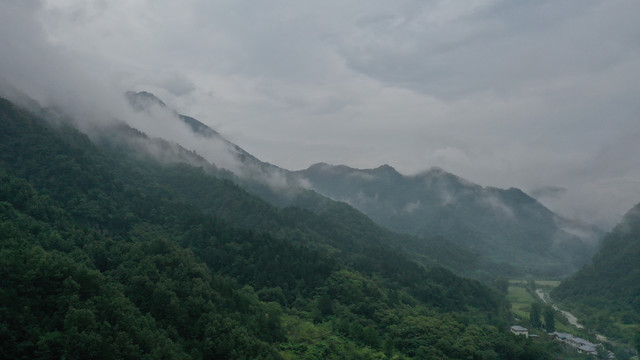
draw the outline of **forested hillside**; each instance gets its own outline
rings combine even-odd
[[[63,121],[53,122],[29,113],[2,99],[0,103],[0,332],[1,358],[190,359],[219,358],[325,359],[410,358],[547,359],[547,345],[519,338],[506,331],[507,305],[503,295],[473,280],[463,279],[440,267],[423,268],[389,243],[366,218],[345,217],[340,204],[333,204],[320,214],[294,208],[278,209],[248,194],[227,180],[221,180],[192,165],[156,162],[145,157],[113,155],[114,148],[104,150]],[[190,193],[191,184],[205,182],[206,193]]]
[[[384,235],[409,251],[417,261],[429,264],[434,259],[459,274],[480,278],[500,276],[551,275],[567,274],[583,265],[595,251],[600,234],[597,228],[560,218],[532,198],[517,189],[484,188],[438,169],[413,176],[404,176],[388,165],[370,170],[360,170],[347,167],[317,164],[304,171],[292,172],[261,161],[194,118],[180,114],[169,108],[158,98],[147,92],[127,92],[127,100],[136,111],[151,114],[160,113],[187,127],[196,137],[204,139],[233,159],[231,166],[237,174],[219,169],[207,171],[238,184],[244,189],[280,207],[297,206],[320,214],[338,205],[329,198],[348,203],[374,220],[398,233]],[[149,139],[144,139],[145,147],[139,144],[144,135],[120,128],[107,144],[115,138],[118,146],[110,146],[125,158],[132,152],[149,152]],[[200,159],[185,160],[186,152],[180,153],[168,144],[159,145],[156,140],[152,154],[162,153],[164,158],[178,158],[182,161],[200,165]],[[199,194],[211,192],[208,181],[199,181],[191,191],[190,201],[203,202]],[[343,220],[361,218],[363,214],[339,204]],[[375,226],[366,218],[364,227],[369,229]]]
[[[297,174],[309,182],[314,190],[333,199],[344,201],[371,217],[375,221],[393,230],[427,238],[440,235],[450,240],[459,246],[472,251],[484,258],[493,260],[493,269],[511,270],[511,274],[524,273],[551,276],[566,275],[584,265],[596,250],[601,233],[597,228],[561,218],[534,199],[517,188],[503,189],[480,186],[440,169],[435,168],[416,175],[404,176],[388,165],[363,170],[325,164],[317,164]]]
[[[630,343],[637,336],[636,342],[640,345],[640,203],[625,215],[623,221],[618,225],[605,237],[602,247],[594,257],[591,263],[565,281],[551,293],[554,298],[563,301],[566,306],[579,314],[580,319],[587,325],[607,335],[624,339]]]

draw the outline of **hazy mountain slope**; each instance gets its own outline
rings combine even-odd
[[[189,126],[193,132],[201,136],[214,139],[223,143],[228,146],[230,150],[232,150],[239,161],[245,161],[258,162],[258,160],[250,154],[235,144],[232,143],[222,136],[217,132],[196,119],[192,117],[180,114],[175,111],[168,108],[164,102],[151,93],[142,91],[140,92],[133,92],[129,91],[125,95],[127,99],[134,109],[138,111],[147,111],[156,106],[161,108],[172,114]],[[263,165],[268,165],[265,163],[259,162]]]
[[[152,116],[167,114],[187,125],[193,132],[196,137],[201,137],[211,142],[211,147],[225,153],[218,157],[224,160],[228,169],[218,171],[215,175],[232,180],[250,192],[259,196],[278,206],[298,205],[308,207],[315,210],[325,200],[317,194],[308,190],[298,177],[291,176],[290,172],[274,165],[260,160],[237,145],[229,141],[217,132],[195,118],[181,114],[170,108],[153,94],[146,92],[130,92],[126,92],[126,98],[135,110],[148,113]],[[231,158],[230,164],[227,158]]]
[[[484,188],[439,169],[434,169],[412,176],[404,176],[388,165],[369,170],[360,170],[347,167],[318,164],[297,173],[317,191],[334,199],[344,201],[362,211],[376,221],[396,231],[422,236],[443,235],[458,244],[475,251],[498,262],[511,264],[527,271],[552,274],[569,273],[585,263],[595,250],[599,233],[595,228],[567,221],[557,216],[534,199],[517,189]],[[570,225],[582,231],[583,236],[574,235]]]
[[[163,102],[150,93],[131,93],[126,94],[134,107],[140,111],[148,111],[155,105],[173,113],[176,118],[186,123],[196,134],[224,143],[237,161],[234,171],[238,176],[223,172],[217,174],[232,180],[251,192],[279,206],[296,205],[319,213],[329,202],[317,193],[349,204],[367,215],[380,224],[398,232],[420,236],[423,244],[406,237],[404,244],[415,253],[416,258],[439,256],[440,262],[468,275],[474,272],[515,275],[529,273],[554,275],[570,273],[586,262],[595,250],[600,234],[598,229],[558,217],[539,203],[517,189],[504,190],[493,188],[484,188],[439,169],[433,169],[415,176],[403,176],[387,165],[371,170],[357,170],[346,167],[317,164],[304,171],[291,172],[261,161],[227,140],[199,121],[167,109]],[[439,244],[452,249],[452,244],[443,244],[449,240],[453,241],[461,251],[438,251]]]
[[[419,287],[427,280],[425,269],[408,259],[394,244],[389,232],[344,204],[332,201],[325,213],[317,214],[297,208],[280,209],[244,191],[229,181],[206,174],[202,169],[185,164],[171,165],[143,159],[115,157],[97,147],[85,136],[68,126],[51,127],[7,103],[2,114],[3,135],[0,139],[0,164],[5,171],[25,179],[39,191],[49,194],[61,207],[89,225],[106,229],[113,234],[125,234],[133,227],[128,217],[137,214],[152,224],[170,213],[177,217],[175,221],[202,217],[201,212],[214,215],[248,229],[268,231],[298,244],[318,249],[367,272],[374,272],[391,279]],[[170,208],[167,204],[175,205],[175,209]],[[197,183],[206,183],[206,187]]]
[[[601,248],[594,256],[592,262],[563,282],[552,293],[553,298],[562,301],[566,306],[580,314],[580,319],[590,326],[596,328],[606,334],[631,339],[633,327],[640,332],[640,203],[625,215],[621,223],[606,235]]]
[[[262,210],[281,222],[274,231],[260,232],[236,228],[200,206],[186,201],[180,190],[164,184],[169,171],[204,173],[191,165],[116,157],[94,145],[87,137],[65,124],[51,124],[0,99],[0,246],[1,282],[0,333],[2,358],[32,358],[51,356],[58,358],[232,359],[243,358],[381,358],[392,353],[402,358],[436,357],[444,359],[479,357],[489,353],[499,357],[546,358],[546,350],[493,325],[504,322],[505,299],[478,282],[461,278],[440,267],[425,269],[389,247],[370,247],[358,232],[344,235],[367,217],[340,224],[337,220],[346,218],[336,209],[325,218],[299,209],[279,210],[266,203]],[[249,214],[259,201],[227,181],[208,176],[221,190],[217,196],[228,196],[226,208],[236,200]],[[332,244],[334,238],[344,243],[339,252],[309,249],[309,244]],[[283,238],[277,229],[287,229],[293,236]]]
[[[221,189],[207,174],[232,181],[252,193],[280,207],[294,206],[312,211],[330,222],[330,226],[318,224],[313,232],[326,232],[329,228],[341,227],[340,223],[350,222],[351,226],[346,233],[353,233],[357,239],[367,239],[368,245],[383,244],[406,249],[412,258],[426,265],[441,264],[460,274],[482,279],[488,275],[507,275],[522,274],[519,270],[507,265],[499,265],[480,255],[454,244],[442,237],[420,239],[410,236],[397,234],[383,229],[349,206],[343,206],[328,198],[306,188],[299,175],[261,161],[223,138],[219,134],[197,120],[173,112],[176,118],[187,123],[193,131],[214,141],[221,139],[236,156],[240,176],[218,168],[214,164],[208,165],[201,157],[160,139],[151,139],[144,134],[123,124],[99,132],[100,136],[94,136],[94,140],[124,160],[134,154],[145,154],[149,157],[165,162],[190,164],[204,168],[205,172],[196,172],[180,166],[174,171],[167,171],[163,178],[167,185],[181,190],[187,200],[203,207],[226,219],[233,218],[240,221],[239,225],[257,229],[271,229],[282,221],[272,217],[273,211],[265,211],[263,202],[237,210],[239,207],[220,200],[228,197],[219,196]],[[149,111],[150,107],[157,106],[169,111],[161,100],[146,92],[135,93],[130,92],[126,95],[134,108],[140,111]],[[336,238],[336,244],[343,245],[346,241]],[[224,190],[238,194],[238,188]],[[331,217],[335,213],[339,213],[341,217]],[[173,151],[174,155],[167,154],[167,150]],[[238,212],[242,212],[244,216],[238,216]]]
[[[462,248],[441,237],[418,239],[412,236],[394,233],[375,223],[357,210],[344,203],[333,201],[310,190],[300,189],[288,189],[285,195],[289,206],[280,208],[246,192],[235,183],[245,184],[232,173],[219,169],[195,154],[160,139],[152,139],[140,132],[121,124],[100,132],[94,139],[101,147],[122,161],[129,162],[132,168],[145,168],[156,173],[154,182],[170,189],[184,201],[197,205],[201,208],[241,227],[257,230],[275,231],[293,240],[308,242],[313,239],[311,246],[318,246],[340,252],[343,247],[356,242],[360,248],[384,247],[405,250],[406,255],[427,266],[440,264],[460,274],[482,279],[488,274],[513,274],[513,269],[500,268],[475,253]],[[299,229],[290,229],[286,222],[294,217],[305,225],[307,234],[300,236]],[[317,218],[323,221],[310,221],[305,218]],[[328,236],[330,231],[338,235]],[[153,167],[153,163],[164,165]],[[166,155],[168,150],[174,155]],[[157,153],[164,153],[159,158]]]

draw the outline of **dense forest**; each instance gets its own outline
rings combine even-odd
[[[622,222],[613,229],[605,238],[601,249],[594,257],[592,263],[582,269],[564,282],[551,293],[553,297],[564,302],[566,306],[576,312],[583,319],[585,324],[608,336],[624,339],[628,343],[637,343],[640,352],[640,292],[640,203],[625,215]]]
[[[555,343],[535,342],[508,332],[509,310],[503,293],[477,281],[462,278],[437,265],[426,267],[413,261],[396,243],[387,242],[389,234],[344,204],[331,202],[317,212],[293,208],[278,209],[251,195],[228,180],[219,179],[202,167],[177,163],[164,163],[126,153],[116,142],[102,139],[99,146],[62,119],[43,112],[27,112],[0,98],[0,312],[0,357],[16,359],[206,359],[210,358],[251,359],[548,359],[557,349]]]

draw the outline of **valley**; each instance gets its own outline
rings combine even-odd
[[[569,324],[579,329],[584,329],[584,326],[579,323],[577,317],[569,312],[564,310],[559,309],[557,305],[552,302],[549,296],[548,292],[541,288],[536,288],[535,290],[536,296],[537,294],[540,300],[547,304],[552,305],[553,309],[561,313],[565,317]],[[602,335],[596,334],[597,337],[601,339]]]
[[[539,304],[549,307],[555,311],[555,321],[552,326],[552,330],[563,336],[571,335],[577,339],[588,339],[597,344],[605,344],[607,358],[628,359],[635,359],[633,347],[628,344],[612,341],[605,336],[597,332],[597,330],[588,328],[581,324],[578,318],[573,314],[559,307],[550,296],[550,292],[562,282],[555,280],[540,280],[510,280],[507,297],[511,304],[511,311],[514,315],[517,323],[527,326],[531,326],[532,306]],[[534,332],[542,337],[548,337],[549,330],[545,321],[541,323],[543,332]],[[574,352],[578,358],[583,358],[577,355],[578,345],[574,345]]]
[[[428,267],[412,260],[412,255],[399,245],[403,237],[386,230],[344,203],[325,200],[316,212],[293,207],[279,208],[249,193],[227,179],[216,176],[215,167],[197,167],[185,162],[164,163],[138,152],[123,151],[129,145],[120,138],[93,140],[66,122],[55,122],[47,115],[26,111],[0,98],[0,270],[0,319],[1,357],[5,358],[198,359],[342,359],[421,358],[507,357],[511,355],[543,359],[550,350],[513,336],[501,324],[509,318],[506,299],[489,285],[454,274],[432,259]],[[128,128],[139,141],[193,158],[192,154]]]
[[[114,123],[88,135],[48,109],[19,107],[4,99],[0,104],[0,192],[3,278],[0,334],[8,345],[2,350],[5,357],[75,353],[80,357],[95,358],[102,352],[113,358],[170,354],[171,358],[200,359],[208,358],[323,359],[351,357],[361,359],[459,359],[541,359],[556,355],[572,359],[573,351],[546,337],[540,319],[531,323],[531,309],[566,283],[553,280],[504,280],[506,275],[567,274],[595,250],[597,229],[573,223],[592,232],[582,239],[561,231],[568,223],[519,190],[483,188],[437,169],[415,177],[404,177],[388,166],[365,171],[322,165],[312,167],[323,180],[284,170],[262,162],[192,118],[172,112],[149,93],[142,97],[204,136],[205,141],[223,142],[240,166],[238,176],[174,142],[152,137],[123,123]],[[365,174],[379,201],[393,203],[395,195],[384,200],[383,189],[402,188],[384,182],[414,183],[415,190],[448,188],[458,196],[457,205],[435,206],[422,216],[440,221],[451,217],[450,229],[464,229],[466,241],[451,241],[447,236],[393,231],[357,209],[349,199],[324,195],[320,185],[328,176],[359,194],[363,182],[346,183],[347,179]],[[545,306],[537,312],[558,331],[585,331],[568,312],[548,313]],[[513,318],[540,338],[521,338],[507,329]],[[581,254],[553,255],[555,247],[574,245],[581,249]],[[518,255],[508,257],[490,252],[500,247],[513,250]],[[265,174],[280,174],[278,186],[266,183]],[[404,196],[424,196],[420,202],[427,205],[429,194],[418,195],[406,188]],[[507,240],[529,232],[529,237],[512,243]],[[626,349],[617,358],[631,359]],[[500,239],[486,230],[495,227]],[[506,222],[500,212],[513,214]],[[27,313],[20,312],[24,303],[29,303]],[[125,327],[111,328],[111,321]],[[89,345],[99,343],[106,351]]]
[[[640,1],[304,1],[0,0],[0,359],[51,360],[640,360],[640,20]]]

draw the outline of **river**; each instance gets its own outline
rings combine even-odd
[[[554,310],[559,311],[568,321],[572,325],[580,329],[585,327],[579,323],[577,317],[567,311],[559,309],[557,305],[552,304],[549,297],[547,293],[545,293],[543,289],[538,288],[535,291],[539,298],[546,304],[551,303],[552,306]]]

